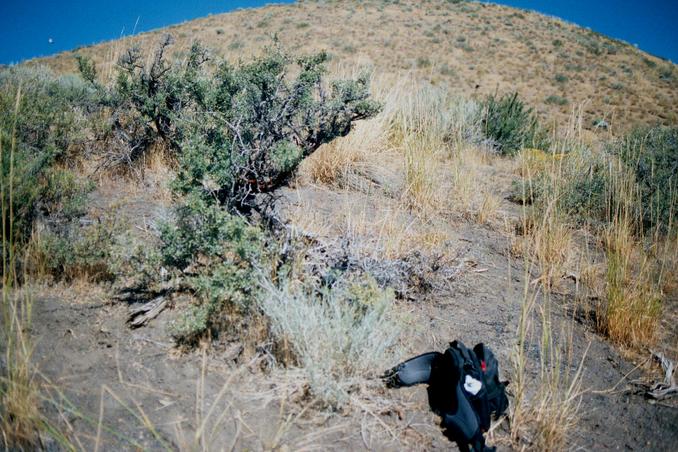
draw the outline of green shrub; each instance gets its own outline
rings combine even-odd
[[[77,54],[75,57],[77,62],[79,72],[83,79],[93,84],[96,83],[96,68],[93,60],[89,57]]]
[[[654,61],[646,57],[643,57],[643,62],[650,68],[655,68],[657,65],[658,64]]]
[[[567,99],[563,97],[555,95],[551,95],[546,98],[545,103],[550,105],[554,105],[563,106],[568,104],[569,103]]]
[[[632,132],[611,147],[611,152],[617,155],[635,175],[641,191],[642,213],[643,221],[648,225],[659,226],[665,229],[675,223],[675,219],[678,208],[678,126],[639,129]]]
[[[184,128],[179,160],[180,166],[175,187],[181,194],[194,190],[231,208],[248,210],[255,194],[271,191],[287,183],[302,160],[324,144],[349,132],[354,121],[371,117],[379,111],[379,104],[369,99],[369,75],[364,73],[355,80],[333,81],[328,88],[321,88],[327,54],[322,53],[298,59],[299,72],[294,80],[288,81],[286,75],[291,58],[274,48],[252,62],[235,67],[225,62],[219,65],[214,76],[205,82],[204,108],[195,112]]]
[[[556,74],[555,79],[556,82],[561,83],[565,83],[569,80],[568,77],[563,74]]]
[[[416,64],[418,68],[427,68],[431,66],[431,62],[430,61],[427,57],[423,56],[419,56],[418,58],[417,56]]]
[[[549,145],[546,134],[539,125],[536,115],[519,99],[518,94],[514,93],[498,98],[493,95],[484,100],[483,127],[484,134],[493,144],[501,155],[514,155],[524,147],[546,149]]]
[[[264,237],[261,230],[250,225],[241,217],[230,214],[222,207],[206,201],[192,193],[178,210],[176,224],[164,226],[161,236],[162,240],[161,251],[163,264],[171,268],[177,268],[190,275],[186,282],[198,297],[197,301],[186,309],[173,328],[173,333],[178,340],[190,342],[209,330],[215,337],[226,325],[225,312],[237,310],[247,313],[250,304],[256,297],[255,269],[264,259]]]
[[[32,252],[32,258],[37,266],[55,279],[71,280],[78,277],[83,277],[95,281],[112,281],[115,276],[114,271],[115,263],[114,252],[115,236],[118,231],[115,225],[109,222],[100,222],[87,226],[82,227],[72,223],[68,229],[60,229],[56,232],[48,230],[41,235]]]
[[[178,150],[181,133],[177,123],[181,121],[181,116],[201,102],[206,94],[202,82],[202,66],[208,59],[206,50],[197,43],[193,45],[188,56],[182,64],[173,65],[167,62],[166,53],[173,40],[168,34],[162,40],[150,64],[145,63],[143,54],[138,47],[129,48],[118,60],[119,70],[115,90],[116,105],[118,114],[114,123],[114,131],[127,142],[130,152],[129,160],[134,160],[143,154],[154,141],[160,139],[171,149]]]
[[[328,55],[323,53],[296,59],[297,71],[288,68],[294,60],[275,47],[251,62],[232,65],[224,61],[207,70],[203,68],[206,52],[195,44],[186,65],[169,66],[162,60],[162,50],[168,43],[164,42],[150,70],[133,64],[118,85],[144,122],[160,123],[170,141],[177,152],[178,168],[173,188],[181,200],[175,221],[163,227],[161,251],[163,265],[181,277],[197,298],[174,325],[174,334],[179,340],[191,342],[207,332],[216,335],[228,326],[229,312],[248,313],[257,295],[255,276],[266,266],[267,247],[264,234],[259,228],[249,225],[246,219],[251,210],[259,208],[254,195],[272,191],[288,182],[302,160],[324,144],[349,132],[354,121],[372,116],[379,111],[379,105],[369,98],[369,78],[366,73],[354,80],[340,80],[327,84],[322,80]],[[147,87],[149,77],[158,80],[160,86]]]
[[[7,211],[3,212],[6,237],[12,236],[12,242],[21,247],[27,242],[36,220],[40,217],[50,217],[53,222],[61,223],[84,214],[84,198],[91,187],[67,169],[69,165],[75,165],[75,155],[84,143],[86,130],[85,112],[97,101],[96,89],[76,76],[57,77],[44,68],[11,67],[0,71],[0,177],[3,201]],[[10,214],[10,191],[12,201]]]

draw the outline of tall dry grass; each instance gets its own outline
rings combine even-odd
[[[605,249],[606,265],[604,285],[605,303],[599,307],[596,317],[599,330],[614,341],[627,346],[638,347],[654,345],[662,312],[662,281],[667,265],[666,257],[656,253],[671,239],[664,235],[643,230],[643,205],[640,194],[640,190],[631,173],[619,162],[615,160],[610,166],[611,194],[608,207],[610,222],[601,233],[601,241]]]
[[[36,441],[42,423],[39,408],[39,393],[32,362],[33,346],[29,335],[32,313],[32,297],[28,289],[19,287],[18,265],[14,226],[14,159],[16,147],[16,125],[21,98],[21,85],[17,89],[12,130],[9,138],[10,150],[3,149],[4,137],[0,136],[0,161],[3,167],[0,177],[0,189],[2,224],[2,323],[1,345],[3,350],[3,359],[0,369],[0,430],[2,434],[2,442],[5,448],[28,447]],[[5,175],[5,164],[9,169]]]
[[[586,352],[582,355],[579,364],[572,362],[574,356],[572,336],[573,323],[568,319],[558,324],[552,314],[551,290],[553,282],[551,277],[561,261],[559,247],[562,242],[554,237],[552,227],[559,222],[556,217],[535,223],[524,205],[522,215],[522,229],[531,233],[531,238],[524,241],[525,253],[523,277],[523,292],[515,345],[511,357],[512,371],[511,390],[514,395],[509,414],[511,439],[514,446],[521,449],[554,451],[566,448],[577,425],[583,392],[582,387],[582,372]],[[527,349],[537,347],[540,359],[538,363],[533,363],[527,354]],[[535,271],[541,275],[536,281],[531,278]]]

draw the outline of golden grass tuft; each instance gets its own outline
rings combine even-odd
[[[623,221],[615,221],[608,228],[605,235],[607,266],[605,277],[606,304],[601,307],[597,317],[599,330],[610,337],[614,341],[629,346],[650,345],[654,343],[660,318],[662,294],[657,286],[653,268],[648,257],[634,236],[630,225]]]

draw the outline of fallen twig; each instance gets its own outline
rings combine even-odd
[[[168,298],[164,296],[161,296],[150,301],[144,304],[131,309],[129,315],[128,322],[132,328],[137,328],[144,325],[159,315],[167,306]]]
[[[654,384],[647,392],[647,396],[654,399],[659,400],[669,397],[678,393],[678,386],[676,383],[674,374],[675,368],[675,364],[662,353],[658,352],[652,351],[652,356],[660,362],[665,373],[664,380],[663,382]]]

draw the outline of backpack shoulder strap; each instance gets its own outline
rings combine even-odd
[[[430,352],[415,357],[401,363],[386,372],[382,377],[385,381],[387,386],[395,388],[402,387],[407,387],[423,383],[428,383],[431,377],[431,373],[436,361],[442,360],[442,354],[438,352]]]

